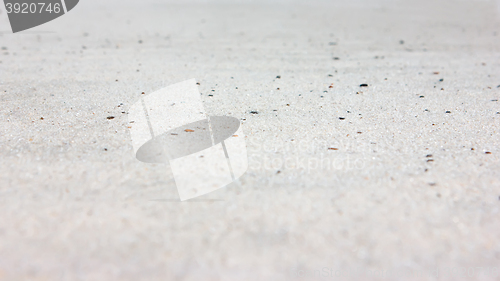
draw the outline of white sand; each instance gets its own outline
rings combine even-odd
[[[284,2],[213,2],[109,1],[85,0],[65,16],[25,32],[12,35],[3,6],[0,21],[0,61],[0,280],[410,280],[393,276],[355,275],[333,279],[329,270],[383,271],[424,274],[413,280],[437,280],[428,275],[440,269],[440,280],[500,280],[500,101],[500,68],[500,1],[408,1]],[[141,95],[190,78],[199,80],[207,113],[243,117],[250,167],[240,182],[191,201],[180,202],[169,166],[144,164],[134,158],[125,112]],[[445,267],[470,270],[450,274]],[[477,269],[499,267],[495,274]],[[311,276],[318,269],[324,277]]]

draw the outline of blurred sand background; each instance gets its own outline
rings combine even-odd
[[[494,274],[482,272],[445,274],[446,268],[500,267],[500,1],[110,1],[84,0],[65,16],[35,28],[12,35],[4,7],[0,11],[0,265],[1,280],[500,280],[500,269]],[[141,95],[195,77],[208,114],[235,116],[243,121],[250,166],[246,174],[233,184],[195,200],[180,202],[169,165],[140,163],[134,157],[128,130],[127,110]],[[313,276],[315,269],[354,270],[362,275]],[[381,272],[424,273],[414,279],[375,274]],[[439,279],[432,273],[437,268],[442,270]]]

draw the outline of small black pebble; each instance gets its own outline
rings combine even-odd
[[[424,98],[424,96],[419,96],[419,98]]]
[[[360,87],[368,87],[368,84],[360,84]]]
[[[106,151],[109,149],[105,148],[103,149]]]
[[[499,100],[496,99],[494,99],[490,101],[495,101],[495,102]]]
[[[328,77],[333,77],[333,75],[332,74],[328,74]]]
[[[211,97],[213,97],[213,94],[209,94],[208,96]]]
[[[346,118],[344,117],[339,117],[340,120],[344,120]]]
[[[427,154],[426,157],[432,157],[434,155],[430,154]]]
[[[332,58],[335,60],[341,60],[339,59],[341,58],[337,57]]]
[[[441,79],[438,80],[441,82],[443,82],[445,80],[441,78]]]
[[[258,112],[256,111],[250,111],[251,114],[258,114]]]
[[[108,116],[107,119],[110,120],[116,118],[113,116]]]
[[[278,79],[280,79],[282,77],[278,75],[278,76],[275,77]]]
[[[451,113],[451,111],[446,111],[446,113]]]

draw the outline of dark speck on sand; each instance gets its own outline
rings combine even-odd
[[[368,87],[368,84],[362,83],[364,84],[360,84],[360,87]]]

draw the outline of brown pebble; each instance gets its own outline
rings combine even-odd
[[[338,148],[328,148],[328,150],[338,150]]]
[[[432,157],[434,155],[430,154],[427,154],[426,157]]]
[[[238,137],[238,135],[232,135],[232,137]]]
[[[438,75],[440,73],[438,72],[433,72],[434,75]]]
[[[431,159],[428,159],[427,162],[433,162],[435,160]]]
[[[108,116],[107,119],[110,120],[116,118],[113,116]]]
[[[183,130],[186,132],[194,132],[194,130],[188,129]]]
[[[484,153],[486,154],[492,154],[492,153],[488,151],[486,152]]]
[[[143,95],[146,93],[144,92],[140,93]]]
[[[40,120],[44,120],[43,116],[42,118],[41,116]]]

